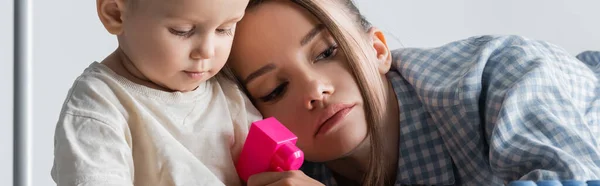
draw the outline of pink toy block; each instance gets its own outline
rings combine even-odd
[[[279,171],[298,170],[302,164],[304,159],[304,153],[296,146],[297,138],[294,134],[273,117],[271,117],[266,119],[254,122],[251,126],[246,140],[236,166],[237,171],[240,177],[247,183],[249,177],[258,173]]]

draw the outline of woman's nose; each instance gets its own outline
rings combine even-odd
[[[319,80],[315,78],[312,78],[307,81],[307,86],[305,86],[306,91],[306,95],[304,101],[305,106],[308,110],[312,110],[316,108],[323,108],[325,99],[327,99],[334,91],[334,89],[332,85],[322,80]]]

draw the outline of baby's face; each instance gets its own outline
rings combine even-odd
[[[138,0],[134,8],[129,9],[123,16],[123,33],[118,36],[120,46],[130,60],[144,77],[164,88],[176,91],[189,91],[194,89],[202,82],[215,75],[224,65],[229,55],[236,24],[243,16],[248,0]]]

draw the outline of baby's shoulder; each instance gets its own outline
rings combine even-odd
[[[120,112],[122,102],[119,95],[128,95],[127,91],[119,81],[112,75],[107,72],[99,66],[99,63],[94,62],[79,75],[74,81],[68,92],[62,107],[61,115],[67,114],[105,120],[103,119],[116,118],[113,116],[122,115]]]

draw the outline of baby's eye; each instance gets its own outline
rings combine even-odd
[[[217,33],[220,34],[230,36],[234,35],[233,34],[233,28],[229,28],[225,29],[216,29]]]
[[[181,29],[169,28],[169,32],[173,34],[174,35],[184,37],[188,37],[192,35],[193,33],[195,28],[193,27],[189,29]]]

